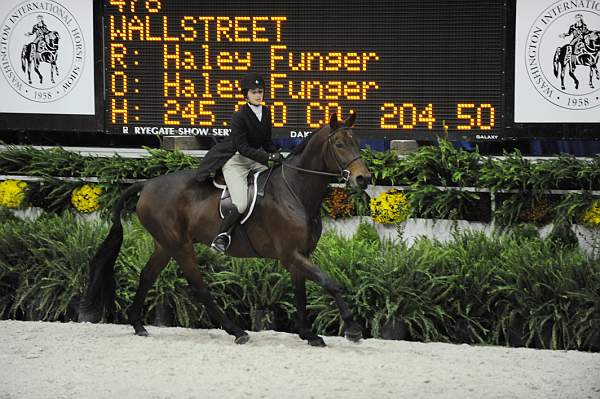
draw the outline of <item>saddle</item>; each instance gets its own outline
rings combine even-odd
[[[264,190],[269,177],[270,177],[270,173],[256,172],[258,173],[248,175],[248,202],[246,210],[242,216],[240,223],[241,224],[245,223],[250,217],[255,207],[258,198],[264,197]],[[213,179],[213,185],[222,190],[219,205],[219,212],[221,219],[235,206],[232,201],[231,196],[227,187],[223,176],[220,170]]]

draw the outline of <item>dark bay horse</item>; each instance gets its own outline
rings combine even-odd
[[[322,231],[320,207],[332,176],[343,176],[353,187],[365,189],[372,177],[360,155],[359,147],[351,129],[356,115],[352,115],[340,124],[334,114],[328,124],[304,140],[280,166],[274,169],[265,189],[265,195],[258,203],[251,218],[235,230],[228,255],[236,257],[258,257],[276,259],[291,273],[297,305],[297,320],[300,337],[313,346],[325,346],[323,339],[313,332],[307,320],[305,283],[308,278],[321,286],[334,298],[344,322],[346,339],[357,341],[362,338],[362,332],[342,297],[340,284],[322,272],[309,258],[316,246]],[[217,307],[198,267],[193,244],[199,242],[209,246],[220,225],[218,210],[220,190],[215,189],[210,179],[200,184],[195,178],[196,171],[185,170],[133,184],[123,192],[113,208],[111,231],[90,262],[89,284],[80,308],[79,321],[99,322],[104,314],[114,311],[115,292],[114,265],[122,243],[123,233],[120,216],[126,199],[141,191],[136,207],[136,212],[141,223],[154,238],[155,249],[140,275],[139,286],[128,312],[129,321],[138,336],[149,335],[142,324],[143,303],[148,291],[172,257],[177,261],[188,281],[197,291],[210,316],[241,344],[248,342],[249,335],[236,325]]]
[[[589,84],[590,88],[594,88],[593,80],[595,72],[595,77],[600,80],[600,74],[598,70],[598,63],[600,55],[600,31],[593,31],[586,34],[583,40],[582,52],[579,54],[572,54],[573,46],[569,44],[557,48],[553,60],[555,77],[558,77],[560,71],[561,89],[565,89],[564,79],[565,71],[568,69],[569,76],[572,78],[575,84],[575,89],[579,88],[579,81],[574,73],[577,65],[589,66],[590,70],[589,75]],[[570,59],[566,56],[571,52]]]
[[[54,76],[55,71],[57,76],[59,75],[56,63],[58,50],[59,46],[58,45],[60,37],[57,31],[52,31],[45,34],[39,43],[39,49],[35,42],[30,43],[23,46],[21,57],[22,65],[22,70],[27,73],[28,79],[28,83],[31,84],[31,70],[33,69],[37,74],[41,83],[43,82],[43,78],[38,68],[40,64],[44,62],[50,64],[51,83],[55,83]]]

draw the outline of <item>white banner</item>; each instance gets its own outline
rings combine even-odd
[[[598,68],[600,53],[600,0],[517,0],[516,17],[515,60],[515,89],[514,114],[515,122],[541,122],[556,123],[585,122],[600,123],[600,75]]]
[[[93,0],[0,0],[0,113],[64,114],[69,115],[95,115],[94,76],[93,16]]]

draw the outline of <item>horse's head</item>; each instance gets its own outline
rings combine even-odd
[[[592,52],[593,53],[599,52],[600,50],[600,31],[594,31],[587,33],[584,38],[585,45],[587,50]]]
[[[355,188],[365,189],[371,181],[371,174],[361,157],[358,143],[353,134],[352,127],[356,118],[356,113],[351,113],[349,117],[340,123],[338,122],[336,114],[333,114],[330,119],[330,132],[328,136],[326,162],[329,169],[339,171],[342,176]]]

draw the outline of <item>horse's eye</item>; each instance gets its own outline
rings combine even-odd
[[[343,147],[343,143],[339,142],[338,141],[335,145],[336,147],[341,148]]]

